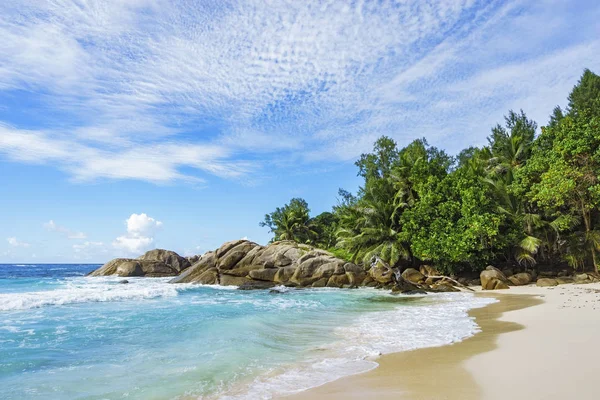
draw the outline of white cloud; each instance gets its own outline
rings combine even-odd
[[[258,0],[239,2],[173,2],[164,0],[36,2],[19,0],[0,3],[0,89],[30,94],[39,103],[42,129],[29,129],[9,121],[0,125],[0,152],[18,162],[50,164],[64,170],[76,180],[131,179],[162,183],[178,181],[199,183],[209,175],[233,179],[253,175],[267,164],[296,166],[301,162],[350,160],[369,148],[376,137],[385,133],[403,143],[426,135],[432,143],[454,149],[486,138],[491,121],[500,120],[507,107],[530,107],[538,120],[549,115],[552,106],[565,100],[567,87],[573,85],[584,67],[599,69],[597,29],[600,8],[595,2],[550,0],[490,2],[485,0],[420,0],[368,2],[328,1],[266,2]]]
[[[87,181],[99,178],[120,179],[133,179],[161,183],[179,180],[202,183],[203,179],[180,173],[179,168],[188,167],[207,172],[220,177],[235,178],[243,176],[251,169],[251,165],[245,162],[226,162],[231,153],[224,146],[177,143],[157,143],[129,148],[118,148],[111,151],[99,149],[60,134],[41,131],[27,131],[0,124],[0,151],[4,151],[11,159],[37,164],[44,163],[52,163],[71,173],[76,180]]]
[[[125,222],[127,227],[127,234],[117,237],[112,244],[116,249],[123,250],[130,254],[138,255],[150,249],[154,243],[154,234],[163,226],[162,222],[150,217],[144,213],[138,214],[133,213]]]
[[[96,248],[104,246],[102,242],[86,241],[80,244],[75,244],[72,246],[74,250],[76,253],[80,253],[92,248]]]
[[[50,231],[56,232],[61,234],[65,236],[70,239],[85,239],[88,237],[85,233],[77,231],[73,231],[63,226],[56,224],[54,220],[51,220],[44,224],[44,228]]]
[[[146,236],[153,236],[156,231],[163,226],[162,222],[150,217],[144,213],[139,214],[133,214],[126,220],[127,230],[128,234],[135,237]]]
[[[15,247],[30,247],[30,243],[20,241],[15,237],[11,237],[7,238],[7,242],[8,242],[10,246]]]

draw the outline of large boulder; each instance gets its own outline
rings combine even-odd
[[[533,280],[533,278],[531,274],[527,272],[522,272],[524,273],[518,273],[508,277],[507,279],[511,282],[512,285],[516,286],[520,286],[530,284]]]
[[[323,265],[330,263],[336,259],[326,255],[318,255],[316,254],[312,257],[306,257],[311,254],[308,254],[298,259],[299,264],[294,274],[290,279],[293,282],[301,286],[308,286],[313,284],[314,282],[323,277],[315,274]],[[343,266],[343,261],[340,261]]]
[[[251,278],[255,280],[266,281],[274,281],[275,276],[278,271],[278,269],[270,268],[266,269],[259,269],[250,271],[248,275]]]
[[[330,277],[328,281],[326,286],[329,287],[338,287],[336,288],[349,287],[351,283],[351,282],[347,274],[342,274],[344,275],[334,275]]]
[[[191,265],[189,260],[172,251],[161,249],[155,249],[147,252],[143,255],[138,258],[139,260],[152,261],[160,261],[167,265],[171,268],[178,272],[183,271]]]
[[[228,270],[232,269],[253,249],[259,245],[253,242],[245,241],[240,241],[237,245],[233,246],[226,252],[221,252],[219,259],[218,266],[219,270]],[[219,255],[219,251],[222,249],[217,250],[217,255]]]
[[[227,242],[221,245],[216,251],[216,255],[220,258],[231,249],[244,242],[248,242],[248,241],[244,239],[239,239],[241,240],[236,240]]]
[[[482,288],[484,290],[491,290],[508,289],[510,281],[506,277],[501,271],[496,268],[492,266],[488,266],[485,270],[481,272],[480,277]]]
[[[250,250],[236,265],[236,269],[241,269],[253,265],[261,265],[257,260],[256,264],[254,261],[258,258],[257,257],[261,255],[264,250],[264,246],[257,245]]]
[[[119,276],[126,277],[143,276],[144,274],[140,261],[134,260],[124,261],[118,264],[115,274]]]
[[[322,265],[314,272],[313,276],[319,278],[329,278],[333,275],[340,275],[345,274],[346,270],[344,268],[344,262],[341,260],[337,260],[335,261],[326,263]]]
[[[350,285],[354,287],[365,285],[369,283],[372,279],[371,277],[369,281],[366,281],[368,276],[366,272],[363,268],[352,263],[344,263],[344,269],[350,281]]]
[[[190,265],[194,265],[201,257],[201,255],[192,255],[194,256],[190,256],[186,257],[186,258],[190,264]]]
[[[219,284],[219,276],[217,268],[209,268],[201,273],[199,276],[194,279],[194,283],[210,285],[217,284]]]
[[[152,260],[139,260],[140,266],[143,272],[143,276],[148,277],[166,277],[173,276],[177,275],[178,271],[173,268],[162,261]],[[119,275],[122,276],[127,276],[125,275]]]
[[[272,268],[288,266],[290,265],[300,258],[305,252],[300,248],[298,244],[292,241],[282,241],[273,243],[268,246],[259,254],[255,260],[255,263],[265,266],[267,268]]]
[[[441,275],[438,270],[434,267],[427,265],[421,265],[419,268],[419,272],[425,276],[427,277],[434,276],[439,276]]]
[[[240,286],[249,282],[252,279],[245,277],[239,277],[228,275],[220,274],[219,277],[219,284],[225,286]]]
[[[570,284],[575,282],[574,278],[567,276],[563,276],[561,277],[557,277],[556,280],[558,283],[559,284]]]
[[[374,265],[373,265],[369,271],[369,275],[370,275],[372,279],[380,284],[388,284],[392,282],[393,278],[393,271],[389,268],[384,265],[380,262],[378,262]]]
[[[172,283],[182,283],[197,282],[202,274],[206,271],[210,269],[216,269],[216,253],[213,251],[205,253],[201,256],[195,264],[188,268],[181,274],[170,281]]]
[[[291,266],[289,267],[284,267],[278,268],[276,273],[274,277],[274,282],[281,284],[285,284],[289,282],[290,278],[294,275],[296,268],[296,266]]]
[[[122,264],[128,262],[135,260],[123,258],[118,258],[110,261],[105,264],[101,267],[89,273],[88,276],[105,276],[116,275],[118,267]]]
[[[125,277],[162,277],[175,276],[179,273],[176,269],[160,260],[144,259],[131,259],[119,258],[110,261],[101,267],[89,274],[89,276],[108,276],[113,275]]]
[[[413,268],[408,268],[402,272],[402,278],[412,283],[419,284],[424,283],[426,279],[426,278],[422,273],[417,270]]]
[[[536,283],[536,285],[540,287],[544,287],[557,286],[558,284],[557,280],[552,278],[539,278]]]

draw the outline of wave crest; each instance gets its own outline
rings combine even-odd
[[[29,292],[0,293],[0,311],[9,311],[33,309],[48,306],[75,304],[93,302],[107,302],[150,299],[161,297],[176,297],[179,291],[184,290],[189,286],[165,284],[165,279],[129,279],[129,284],[120,284],[121,278],[75,278],[66,282],[65,287],[52,290]]]

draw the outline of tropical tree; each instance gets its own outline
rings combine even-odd
[[[350,253],[353,261],[369,263],[372,258],[377,257],[392,265],[396,265],[403,259],[409,259],[409,252],[406,244],[402,239],[398,209],[403,206],[397,205],[396,198],[397,192],[392,177],[393,171],[398,167],[399,155],[396,143],[391,139],[385,136],[380,138],[375,142],[373,152],[362,155],[356,164],[359,169],[358,175],[364,177],[364,184],[360,189],[357,197],[353,196],[347,192],[339,191],[343,200],[337,207],[335,211],[339,218],[339,228],[337,232],[337,245]]]
[[[395,191],[389,182],[381,180],[377,182],[370,182],[367,188],[363,190],[363,197],[355,204],[338,209],[340,217],[340,228],[337,233],[338,239],[337,245],[345,249],[351,253],[353,262],[369,263],[374,257],[378,257],[393,266],[397,265],[402,259],[410,259],[410,254],[408,248],[402,237],[397,210],[398,206],[394,204]]]
[[[395,267],[411,264],[432,263],[445,272],[454,273],[467,269],[480,270],[489,263],[517,263],[531,267],[541,263],[560,264],[567,262],[576,268],[599,268],[600,249],[600,76],[586,70],[568,97],[568,105],[564,110],[558,107],[553,110],[548,123],[536,138],[537,124],[522,111],[508,111],[504,124],[493,127],[486,147],[465,149],[455,158],[419,139],[400,149],[392,138],[383,136],[374,143],[373,151],[361,155],[356,164],[362,183],[355,194],[340,189],[338,203],[332,210],[312,218],[305,200],[295,199],[266,216],[261,225],[268,227],[274,234],[273,240],[294,240],[326,248],[360,263],[369,263],[375,256]]]
[[[506,117],[505,115],[505,128],[499,124],[492,129],[492,134],[488,139],[491,157],[489,160],[489,173],[494,179],[502,178],[507,184],[511,183],[514,170],[523,165],[529,157],[531,149],[534,139],[537,125],[534,121],[527,118],[526,114],[521,110],[517,114],[511,109]]]
[[[290,202],[282,207],[277,207],[275,211],[265,215],[264,221],[260,222],[260,226],[269,228],[270,232],[274,233],[273,241],[284,240],[292,240],[304,243],[310,242],[317,234],[311,221],[310,216],[310,211],[307,203],[304,199],[298,198],[292,198]]]
[[[574,267],[583,267],[589,263],[595,271],[598,267],[597,253],[600,249],[600,231],[598,226],[600,199],[600,93],[600,77],[587,69],[569,96],[569,105],[565,114],[558,107],[552,116],[548,127],[542,128],[542,133],[538,139],[528,166],[519,177],[519,185],[522,191],[527,188],[526,194],[529,200],[549,217],[554,219],[552,226],[557,235],[562,237],[562,241],[556,246],[562,257]]]

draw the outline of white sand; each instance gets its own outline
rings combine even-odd
[[[540,288],[535,286],[513,287],[509,290],[486,292],[482,295],[496,297],[500,302],[472,312],[483,331],[471,338],[453,345],[392,354],[381,357],[378,361],[381,366],[369,372],[345,378],[287,398],[293,399],[419,399],[477,400],[481,399],[542,400],[555,399],[600,400],[600,284],[562,285],[556,287]]]
[[[473,356],[464,363],[466,370],[471,373],[480,387],[484,399],[600,399],[600,295],[600,284],[562,285],[554,287],[542,288],[533,286],[513,287],[507,291],[513,294],[531,294],[543,296],[544,304],[505,313],[499,320],[514,322],[525,326],[525,329],[501,334],[497,340],[497,348],[491,351]]]

